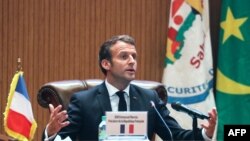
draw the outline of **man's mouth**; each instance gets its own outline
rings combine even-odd
[[[133,72],[134,74],[135,70],[136,69],[128,69],[125,71],[132,72]]]

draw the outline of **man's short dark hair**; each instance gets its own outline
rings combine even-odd
[[[104,59],[106,59],[112,63],[112,56],[110,50],[110,49],[113,45],[117,43],[117,41],[121,41],[135,46],[135,42],[134,38],[128,35],[116,35],[118,36],[114,36],[108,40],[103,43],[100,48],[99,53],[99,65],[101,69],[101,70],[106,76],[106,70],[102,67],[101,62]]]

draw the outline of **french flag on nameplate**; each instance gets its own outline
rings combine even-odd
[[[14,75],[10,88],[9,97],[8,95],[8,100],[4,115],[4,128],[8,135],[16,139],[24,141],[32,140],[36,130],[37,126],[37,124],[34,118],[30,101],[26,86],[25,81],[23,77],[23,73],[24,72],[20,71]]]
[[[134,125],[132,124],[127,125],[123,124],[121,124],[120,127],[120,134],[125,134],[126,130],[125,132],[126,128],[128,128],[128,132],[129,134],[133,134],[134,132]]]

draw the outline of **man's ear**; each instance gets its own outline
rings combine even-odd
[[[107,59],[103,59],[101,62],[102,67],[106,70],[109,70],[111,66],[110,60],[109,62]]]

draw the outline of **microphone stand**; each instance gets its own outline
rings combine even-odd
[[[192,116],[193,120],[193,125],[192,123],[193,131],[193,137],[195,141],[197,140],[197,134],[198,130],[197,123],[197,117],[196,116]]]
[[[178,102],[177,103],[173,103],[171,104],[172,108],[176,110],[177,111],[181,111],[186,113],[192,117],[193,119],[193,138],[194,140],[198,140],[198,138],[197,134],[199,130],[198,131],[197,122],[197,118],[203,119],[207,119],[211,118],[207,116],[202,114],[203,113],[197,112],[189,108],[184,105],[183,105]]]

